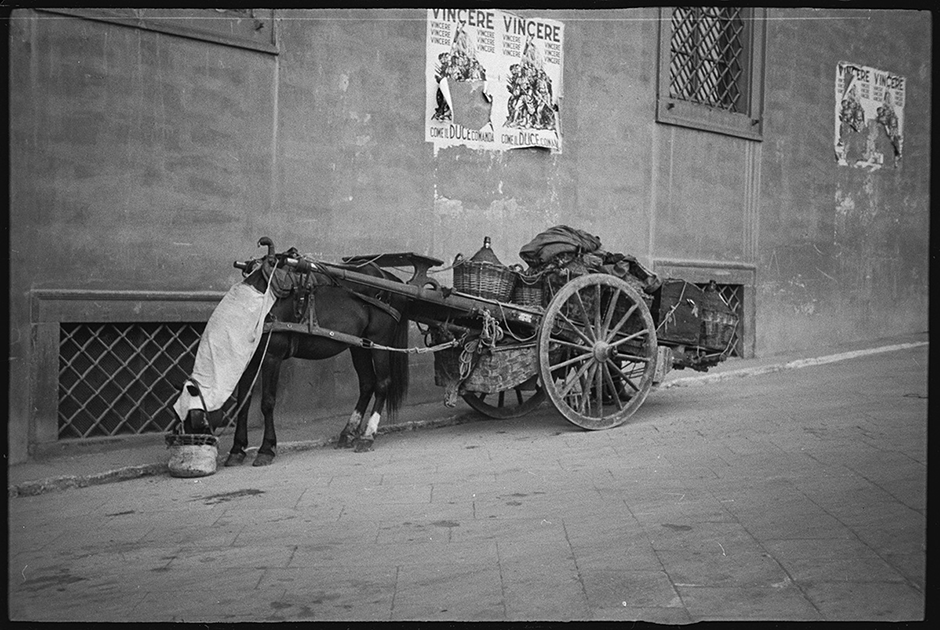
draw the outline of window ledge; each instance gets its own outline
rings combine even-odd
[[[734,113],[671,98],[659,98],[657,104],[657,122],[667,124],[691,128],[753,140],[761,141],[763,134],[763,118],[751,118],[744,114]]]

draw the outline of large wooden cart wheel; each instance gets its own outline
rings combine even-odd
[[[549,304],[539,331],[539,368],[542,382],[552,403],[567,420],[582,428],[594,430],[616,427],[627,421],[644,401],[651,387],[656,366],[657,346],[655,326],[649,310],[640,293],[628,283],[615,276],[603,274],[587,274],[564,284]]]
[[[470,407],[482,414],[495,419],[507,419],[520,417],[535,409],[544,401],[546,396],[545,391],[540,384],[534,384],[534,388],[524,389],[520,386],[507,390],[491,394],[476,392],[468,392],[462,397]]]

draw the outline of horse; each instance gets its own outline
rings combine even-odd
[[[353,346],[327,337],[281,330],[263,333],[256,351],[240,379],[235,393],[239,406],[233,443],[224,465],[233,466],[243,463],[248,445],[247,422],[253,383],[260,364],[261,390],[261,409],[264,420],[264,435],[252,466],[270,465],[275,458],[277,442],[274,421],[277,387],[282,362],[288,359],[322,360],[336,356],[349,348],[359,383],[359,396],[354,408],[337,441],[336,448],[351,448],[360,453],[372,450],[379,423],[384,411],[393,420],[405,400],[408,387],[408,358],[407,353]],[[309,306],[315,314],[315,320],[323,329],[354,335],[386,347],[405,349],[408,339],[407,299],[400,295],[377,289],[360,287],[332,279],[328,273],[313,271],[319,284],[313,289]],[[293,287],[289,295],[277,299],[269,312],[268,320],[299,324],[305,315],[295,302],[301,287]],[[354,268],[359,273],[402,283],[397,276],[373,264]],[[268,282],[259,265],[243,280],[262,292],[268,289]],[[366,410],[374,397],[372,412],[367,420]]]

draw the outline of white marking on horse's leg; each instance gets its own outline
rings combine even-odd
[[[366,439],[373,438],[377,430],[379,424],[380,418],[380,413],[373,413],[369,420],[365,431],[363,435]]]
[[[354,410],[351,415],[347,423],[346,428],[351,431],[357,430],[358,426],[362,419],[362,415]]]

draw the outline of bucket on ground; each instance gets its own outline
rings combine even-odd
[[[168,434],[166,438],[167,447],[170,451],[168,466],[170,474],[176,477],[198,477],[211,475],[216,472],[218,456],[218,439],[215,435],[193,434]]]

